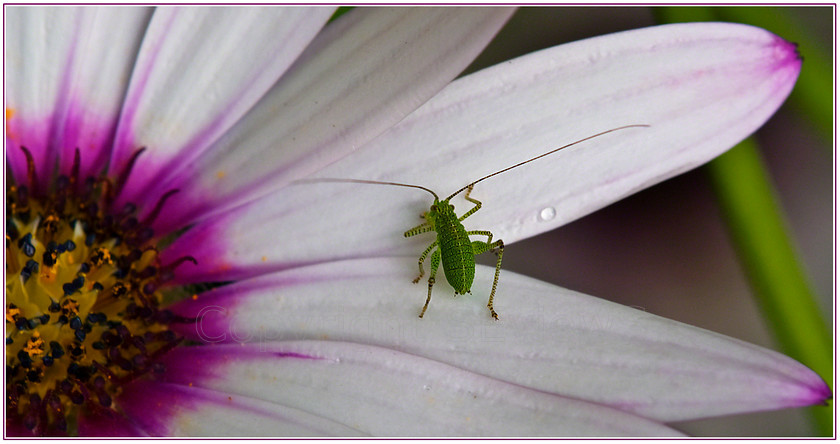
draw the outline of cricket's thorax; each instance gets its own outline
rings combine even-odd
[[[455,213],[453,206],[445,200],[433,206],[438,210],[429,212],[434,219],[434,225],[438,235],[438,239],[444,271],[447,281],[451,284],[458,294],[465,294],[470,290],[475,274],[475,260],[471,242],[464,227]]]

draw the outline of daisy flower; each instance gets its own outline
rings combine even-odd
[[[298,184],[305,177],[343,177],[419,184],[442,192],[569,142],[629,124],[646,125],[605,134],[480,184],[472,195],[487,204],[467,221],[510,243],[556,227],[713,158],[758,128],[785,101],[802,63],[793,45],[761,29],[731,24],[671,25],[605,36],[540,51],[452,81],[485,46],[512,13],[506,8],[359,8],[328,24],[331,8],[239,7],[6,7],[6,198],[6,423],[8,435],[160,436],[423,435],[676,435],[665,422],[822,403],[831,395],[825,383],[808,368],[776,352],[507,272],[499,283],[494,322],[478,296],[488,294],[494,269],[478,266],[472,296],[451,298],[451,288],[439,282],[425,319],[417,318],[424,290],[409,283],[416,272],[416,256],[431,240],[401,237],[429,204],[427,195],[407,188],[334,183]]]

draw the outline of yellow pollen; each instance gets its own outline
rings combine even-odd
[[[78,310],[79,304],[75,300],[71,299],[65,299],[61,305],[62,310],[70,314],[74,315],[78,315]]]
[[[43,354],[45,345],[43,339],[40,338],[40,334],[37,330],[33,332],[32,337],[28,340],[26,345],[23,350],[31,357],[39,356]]]
[[[16,318],[21,314],[21,312],[19,308],[15,307],[7,306],[6,311],[6,321],[12,323],[14,323]]]
[[[224,171],[220,170],[216,173],[217,178],[219,179],[223,179],[226,175],[226,173]]]

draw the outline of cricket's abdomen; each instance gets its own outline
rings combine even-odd
[[[464,227],[454,214],[450,217],[442,217],[437,220],[436,227],[443,268],[447,280],[458,294],[465,294],[470,290],[475,274],[475,260],[471,242]]]

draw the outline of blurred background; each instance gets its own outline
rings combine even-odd
[[[755,300],[748,279],[736,253],[710,181],[708,167],[702,167],[648,189],[561,228],[530,239],[506,245],[503,268],[769,348],[782,351],[769,330]],[[816,119],[789,101],[755,135],[782,208],[791,238],[827,326],[833,326],[833,144],[825,122],[833,122],[833,116],[826,116],[822,132]],[[661,11],[645,7],[577,7],[533,8],[521,7],[479,58],[467,69],[467,73],[537,50],[593,36],[656,25]],[[807,409],[790,409],[781,411],[741,415],[671,424],[691,436],[814,436],[816,432]],[[822,54],[810,54],[800,45],[804,60],[802,80],[811,59],[824,58],[832,62],[834,7],[772,8],[772,12],[808,35],[817,46],[809,45],[808,51],[818,51]],[[494,266],[495,255],[482,255],[478,262]],[[790,41],[798,41],[778,30],[770,29]],[[830,100],[833,90],[827,89],[825,93]]]

